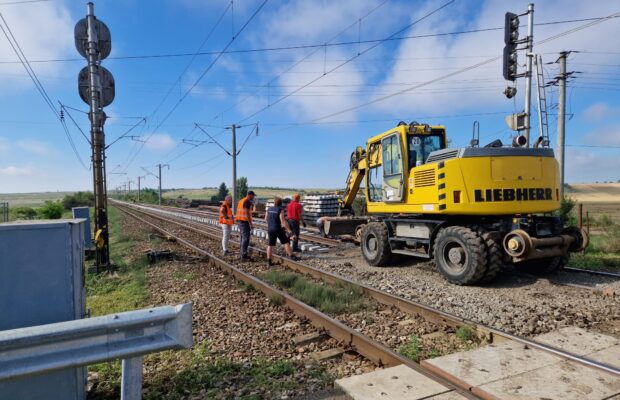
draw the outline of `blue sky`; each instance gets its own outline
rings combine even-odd
[[[110,118],[106,124],[106,139],[109,143],[143,118],[148,118],[131,133],[141,140],[122,139],[109,148],[107,163],[109,174],[108,189],[154,170],[158,162],[171,165],[164,173],[163,187],[204,187],[230,181],[230,158],[214,143],[193,147],[182,139],[205,140],[209,138],[193,125],[197,122],[228,149],[231,141],[230,131],[221,128],[234,123],[248,126],[237,131],[239,145],[249,138],[238,159],[238,176],[247,176],[250,185],[292,187],[342,187],[346,178],[350,152],[372,135],[387,130],[401,120],[446,125],[452,146],[464,146],[469,142],[473,121],[480,120],[482,144],[498,138],[509,144],[511,134],[504,122],[504,115],[523,109],[523,82],[514,101],[504,98],[501,59],[412,91],[361,107],[357,106],[502,54],[504,30],[367,43],[363,41],[386,38],[447,2],[443,1],[355,0],[328,1],[310,0],[269,0],[227,49],[231,51],[349,42],[345,45],[300,49],[225,53],[213,64],[217,55],[140,58],[122,58],[127,56],[195,54],[212,28],[213,32],[201,51],[219,53],[264,1],[254,0],[216,0],[103,0],[95,2],[95,14],[111,28],[113,52],[102,64],[113,73],[116,81],[116,99],[106,110]],[[546,77],[556,77],[559,65],[553,63],[561,50],[578,50],[569,57],[568,70],[580,72],[568,83],[567,182],[620,180],[620,46],[620,18],[616,18],[534,47],[544,57]],[[4,38],[0,34],[0,193],[91,189],[92,173],[78,162],[61,127],[24,71]],[[86,61],[52,61],[79,58],[73,43],[73,26],[85,13],[85,2],[60,0],[13,4],[0,0],[0,10],[29,60],[33,67],[52,100],[80,110],[88,110],[77,94],[77,74]],[[396,36],[413,36],[502,27],[505,11],[524,12],[528,2],[458,0]],[[535,23],[612,15],[620,11],[620,1],[550,0],[536,4]],[[535,42],[586,23],[581,22],[535,26]],[[79,154],[88,167],[90,147],[70,120],[66,120]],[[555,145],[557,89],[548,90],[551,142]],[[87,134],[88,120],[82,112],[68,110]],[[149,175],[144,186],[155,187],[155,179]],[[525,35],[525,18],[521,18],[521,36]],[[260,127],[258,136],[251,130],[257,121]],[[322,118],[350,108],[354,110]]]

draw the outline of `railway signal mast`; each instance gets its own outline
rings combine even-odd
[[[516,82],[517,78],[525,77],[525,103],[523,112],[509,115],[506,119],[507,124],[512,130],[524,132],[524,136],[517,136],[515,143],[520,146],[529,147],[530,143],[531,92],[533,48],[533,24],[534,4],[529,4],[527,13],[519,15],[509,12],[505,14],[505,46],[503,52],[503,76],[507,81]],[[523,39],[519,39],[519,16],[528,15],[528,32],[527,37]],[[526,50],[526,72],[522,74],[518,74],[518,50]],[[508,98],[515,97],[517,90],[515,86],[505,88],[504,94]],[[524,48],[520,49],[517,47],[522,44],[527,44]]]
[[[88,65],[79,72],[78,79],[78,89],[80,97],[90,108],[89,117],[91,124],[92,157],[95,203],[94,228],[96,247],[96,271],[103,269],[107,270],[110,266],[109,251],[109,239],[107,205],[105,158],[105,137],[103,128],[106,118],[103,108],[111,104],[115,96],[115,86],[114,79],[111,73],[99,64],[111,53],[111,38],[110,31],[106,25],[94,16],[94,4],[90,1],[87,5],[87,15],[76,24],[74,31],[76,50],[88,61]]]

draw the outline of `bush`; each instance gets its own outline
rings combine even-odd
[[[560,219],[564,225],[577,225],[578,222],[576,217],[572,212],[576,204],[574,200],[568,197],[563,197],[561,201],[560,208],[556,213],[556,214]]]
[[[61,219],[64,209],[62,203],[59,201],[54,202],[47,200],[43,206],[38,209],[38,213],[40,218],[45,219]]]
[[[70,210],[74,207],[83,207],[81,206],[89,207],[94,206],[95,202],[94,194],[91,192],[83,192],[79,191],[70,195],[66,195],[62,200],[62,205],[65,210]]]
[[[35,219],[37,215],[37,211],[33,208],[29,207],[17,207],[10,210],[11,213],[13,218],[11,219],[20,220],[28,220]]]

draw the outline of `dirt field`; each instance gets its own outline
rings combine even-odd
[[[0,193],[0,202],[4,202],[8,201],[10,208],[25,206],[32,207],[38,207],[43,205],[46,200],[61,200],[65,195],[75,193],[73,192],[38,192],[36,193],[8,193],[4,194]]]
[[[589,212],[590,216],[597,219],[604,215],[608,216],[616,223],[620,223],[620,183],[605,183],[601,184],[571,184],[569,190],[567,190],[566,195],[574,200],[578,203],[583,203],[584,219],[586,212]]]

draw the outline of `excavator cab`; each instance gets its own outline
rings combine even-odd
[[[405,181],[413,168],[423,165],[432,152],[444,149],[446,145],[445,131],[444,127],[434,127],[414,122],[407,127],[403,122],[398,127],[403,127],[405,131],[397,130],[381,138],[382,157],[381,164],[383,176],[381,188],[381,201],[388,203],[393,202],[400,202],[404,201]],[[375,192],[378,180],[375,179],[374,187]],[[403,137],[405,142],[403,147]]]

